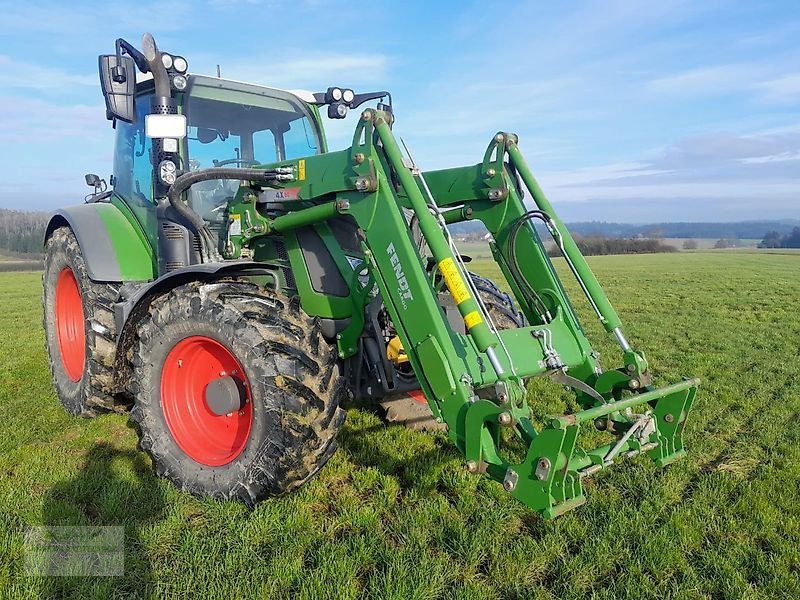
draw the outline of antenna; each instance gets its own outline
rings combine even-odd
[[[221,78],[221,69],[219,64],[218,63],[216,67],[217,73],[217,78]]]

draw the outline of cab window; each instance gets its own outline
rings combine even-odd
[[[319,151],[319,135],[311,120],[309,111],[297,98],[285,92],[241,84],[225,82],[225,89],[213,79],[194,77],[185,98],[184,109],[189,127],[187,139],[187,157],[189,170],[217,167],[248,167],[311,155]],[[214,180],[195,184],[190,190],[190,204],[207,222],[223,219],[223,210],[229,198],[235,195],[239,182],[231,180]]]
[[[155,234],[155,208],[152,191],[152,171],[151,158],[152,140],[144,135],[144,116],[150,112],[151,94],[136,96],[136,119],[134,123],[127,123],[117,120],[114,159],[113,188],[115,193],[124,200],[153,242]]]

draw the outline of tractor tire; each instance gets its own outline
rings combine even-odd
[[[239,500],[251,507],[266,497],[285,494],[314,477],[337,449],[336,436],[346,417],[339,404],[344,394],[343,378],[339,374],[336,351],[323,340],[318,322],[302,313],[297,305],[276,292],[242,281],[230,280],[209,283],[188,283],[155,300],[138,325],[138,338],[133,357],[135,403],[130,415],[140,431],[140,447],[151,456],[156,474],[196,496]]]
[[[55,230],[46,241],[43,280],[43,323],[50,370],[57,396],[68,413],[75,416],[89,417],[115,408],[113,370],[116,337],[113,306],[118,296],[118,285],[91,281],[78,242],[70,228],[62,227]]]
[[[511,295],[503,291],[491,280],[470,272],[470,277],[498,330],[502,330],[523,327],[525,323],[524,315],[517,307]]]

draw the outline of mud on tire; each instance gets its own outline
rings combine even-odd
[[[154,301],[138,326],[138,340],[133,357],[135,403],[130,415],[140,430],[140,445],[152,458],[156,473],[196,496],[209,496],[220,499],[238,499],[251,506],[266,497],[283,494],[303,484],[317,474],[337,448],[335,437],[346,416],[339,406],[344,390],[335,352],[321,336],[318,324],[282,295],[243,281],[223,281],[208,284],[192,283],[178,287]],[[250,408],[248,415],[249,430],[240,447],[226,464],[214,465],[196,460],[177,443],[185,433],[173,435],[162,403],[162,377],[170,351],[184,340],[198,336],[213,340],[223,346],[243,369]],[[194,457],[204,455],[200,446]]]
[[[78,242],[70,228],[62,227],[55,230],[46,241],[42,297],[45,343],[49,359],[49,366],[57,396],[67,412],[76,416],[91,417],[102,411],[115,409],[113,370],[116,333],[112,307],[118,296],[118,284],[91,282]],[[66,269],[70,270],[77,285],[83,312],[83,332],[85,339],[82,372],[66,361],[60,349],[56,310],[56,292],[60,277]]]
[[[507,293],[503,291],[491,280],[470,272],[471,279],[488,311],[490,316],[499,330],[519,328],[525,325],[524,315],[517,307],[512,297]]]

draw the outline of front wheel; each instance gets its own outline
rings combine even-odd
[[[207,284],[193,283],[181,286],[154,301],[138,328],[139,343],[134,355],[135,405],[130,415],[140,428],[140,446],[151,455],[157,473],[193,495],[240,500],[251,506],[267,496],[280,495],[305,483],[319,471],[336,449],[335,437],[345,418],[339,404],[343,390],[334,351],[322,338],[317,324],[282,296],[246,282],[228,281]]]
[[[50,369],[56,393],[65,410],[75,416],[91,417],[102,411],[115,409],[113,368],[115,351],[115,327],[113,315],[113,306],[118,294],[115,284],[95,282],[89,278],[84,258],[74,234],[67,226],[55,230],[46,241],[43,281],[43,322]]]

